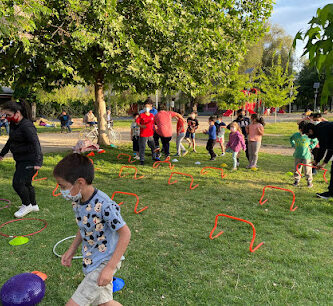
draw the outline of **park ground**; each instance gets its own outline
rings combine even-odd
[[[116,148],[106,148],[106,153],[93,156],[96,171],[95,186],[110,195],[115,191],[135,192],[140,198],[139,209],[148,206],[141,214],[134,214],[134,197],[117,195],[115,201],[125,201],[121,207],[123,217],[132,231],[132,237],[123,266],[116,276],[123,278],[127,284],[123,290],[115,294],[115,299],[126,305],[226,305],[235,304],[310,305],[314,304],[325,305],[332,303],[333,269],[333,202],[315,198],[315,192],[325,191],[327,187],[321,173],[314,177],[314,188],[308,189],[303,178],[298,188],[292,186],[293,178],[287,174],[293,170],[294,161],[288,149],[287,138],[298,129],[294,121],[267,125],[266,147],[281,148],[280,152],[264,153],[265,145],[259,157],[259,170],[255,172],[245,169],[246,164],[245,155],[241,155],[241,168],[235,172],[231,171],[232,160],[229,154],[211,163],[204,146],[200,145],[197,154],[191,153],[179,160],[173,171],[188,173],[194,176],[194,184],[200,184],[193,191],[189,189],[190,180],[184,177],[177,177],[179,182],[173,185],[167,185],[171,170],[165,164],[154,170],[149,155],[145,167],[137,166],[142,179],[134,181],[131,176],[120,178],[118,174],[121,167],[128,164],[126,160],[117,160],[118,153],[131,153],[130,142],[125,142]],[[49,226],[43,231],[31,237],[29,243],[18,247],[8,245],[9,238],[1,237],[0,245],[3,262],[0,285],[15,274],[37,270],[47,273],[46,296],[40,305],[64,305],[83,278],[80,260],[74,260],[70,269],[61,266],[60,261],[51,251],[56,242],[75,233],[77,229],[70,203],[59,197],[52,197],[52,191],[56,184],[52,174],[53,167],[66,153],[63,146],[62,152],[47,153],[40,175],[49,179],[35,183],[40,212],[28,216],[46,220]],[[1,162],[0,196],[12,200],[12,206],[0,210],[1,223],[11,220],[20,200],[10,186],[15,164],[10,157]],[[224,234],[213,240],[209,239],[215,217],[219,212],[253,222],[257,233],[253,247],[264,241],[264,244],[253,253],[248,251],[253,229],[247,224],[220,216],[215,234],[222,230]],[[14,235],[25,234],[38,230],[42,225],[37,221],[22,221],[8,224],[0,230],[3,234]],[[268,200],[262,207],[259,202],[264,185],[271,185],[290,189],[295,193],[297,210],[289,211],[292,199],[291,193],[278,190],[268,190],[265,196]],[[199,171],[206,166],[220,167],[223,162],[228,165],[224,170],[226,177],[222,179],[218,171],[212,170],[203,176]],[[61,254],[69,244],[64,243],[57,251]],[[119,129],[127,130],[120,124]],[[171,151],[176,151],[173,143]],[[202,165],[194,165],[197,160]],[[59,134],[65,140],[65,134]]]

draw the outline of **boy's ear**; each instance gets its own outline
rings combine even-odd
[[[77,180],[78,184],[83,185],[88,185],[85,179],[83,178],[78,178]]]

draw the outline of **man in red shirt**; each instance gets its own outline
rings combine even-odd
[[[145,103],[144,108],[144,112],[140,114],[136,121],[137,124],[140,128],[139,148],[140,164],[144,165],[145,154],[146,144],[151,148],[153,160],[160,160],[158,159],[160,158],[156,157],[154,140],[153,136],[154,134],[153,125],[154,127],[154,116],[150,111],[151,107],[149,103]]]
[[[163,146],[163,151],[165,154],[166,158],[168,158],[170,154],[169,149],[169,143],[172,137],[172,118],[175,117],[179,119],[183,119],[183,117],[179,114],[175,112],[171,111],[166,111],[166,106],[161,104],[160,109],[160,110],[155,117],[155,129],[156,133],[160,136]]]

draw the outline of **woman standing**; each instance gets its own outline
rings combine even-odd
[[[32,185],[32,178],[36,171],[42,167],[43,157],[41,150],[40,143],[37,135],[37,131],[31,119],[31,112],[30,108],[25,101],[17,103],[12,101],[8,101],[1,106],[2,109],[6,116],[6,118],[10,124],[10,131],[8,140],[4,147],[0,153],[0,162],[10,150],[16,163],[16,170],[13,177],[13,188],[19,196],[22,202],[22,204],[18,211],[14,214],[15,217],[20,218],[33,211],[39,211],[39,208],[36,202],[34,187]]]

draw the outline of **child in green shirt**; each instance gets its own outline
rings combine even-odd
[[[302,132],[297,132],[290,137],[290,142],[292,147],[296,149],[293,155],[295,158],[295,167],[294,178],[295,180],[293,185],[298,187],[301,177],[301,176],[297,171],[297,165],[300,163],[304,164],[311,165],[311,150],[316,147],[318,143],[318,139],[310,139],[307,135],[300,133]],[[307,187],[313,187],[312,180],[312,168],[306,166],[304,167],[305,175],[307,182]],[[303,121],[299,123],[299,130],[301,131],[302,126],[304,122]],[[301,174],[302,171],[302,165],[298,168]]]

